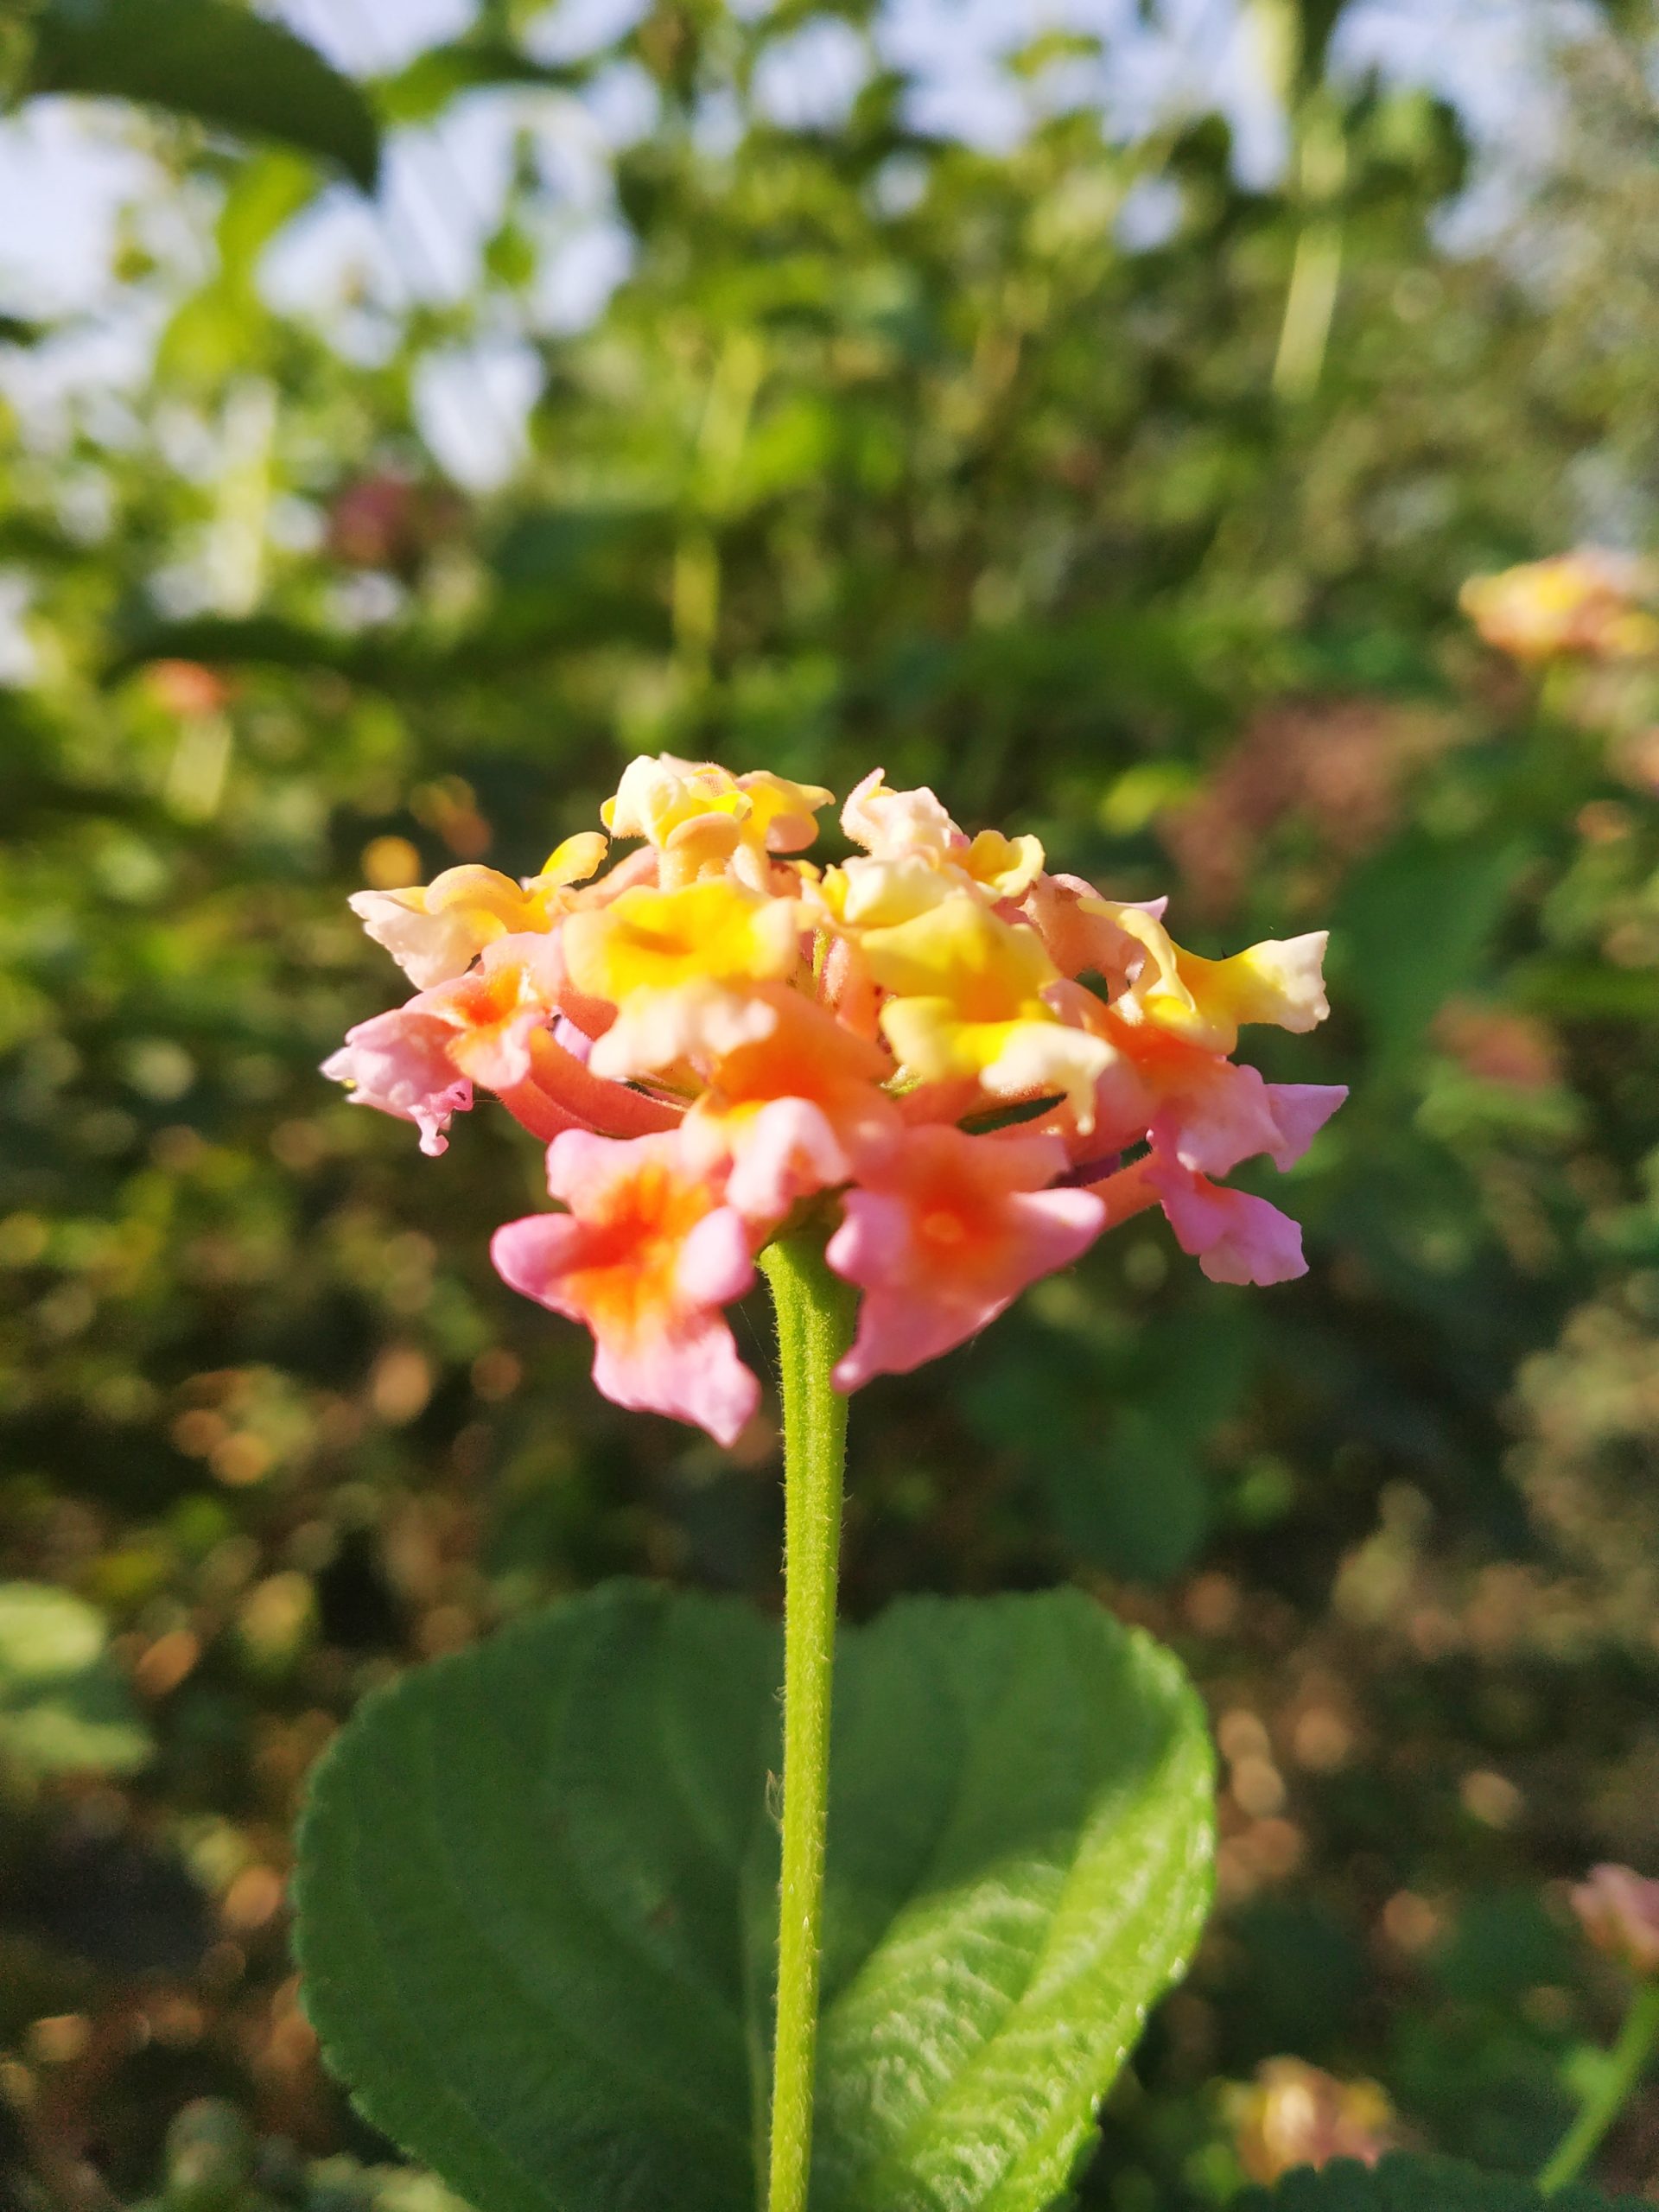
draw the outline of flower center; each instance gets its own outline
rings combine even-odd
[[[930,1243],[947,1247],[959,1244],[965,1241],[967,1231],[958,1214],[944,1210],[936,1209],[923,1215],[920,1224],[922,1234]]]

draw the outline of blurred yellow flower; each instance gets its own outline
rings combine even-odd
[[[1644,604],[1655,593],[1656,580],[1649,565],[1631,556],[1591,547],[1467,580],[1459,595],[1462,608],[1485,642],[1523,664],[1538,664],[1571,654],[1601,660],[1639,658],[1659,652],[1659,620]]]
[[[1333,2158],[1349,2158],[1372,2164],[1398,2141],[1392,2106],[1382,2087],[1369,2080],[1344,2082],[1294,2056],[1277,2056],[1259,2065],[1254,2084],[1232,2086],[1228,2092],[1227,2108],[1239,2161],[1251,2181],[1269,2185],[1296,2166],[1320,2167]]]

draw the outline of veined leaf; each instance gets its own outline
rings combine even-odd
[[[622,1584],[554,1608],[477,1650],[423,1669],[365,1705],[321,1768],[302,1835],[298,1938],[310,2016],[365,2113],[484,2212],[726,2212],[754,2197],[762,2155],[777,1857],[766,1784],[779,1761],[776,1633],[740,1605]],[[1038,2212],[1059,2195],[1092,2137],[1094,2111],[1156,1998],[1184,1965],[1209,1896],[1211,1769],[1202,1719],[1173,1659],[1076,1592],[970,1604],[912,1600],[842,1638],[836,1715],[815,2207],[824,2212]]]

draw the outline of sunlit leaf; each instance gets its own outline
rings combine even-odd
[[[417,1672],[364,1707],[321,1769],[302,1834],[298,1937],[311,2018],[365,2113],[484,2212],[728,2212],[755,2196],[775,1904],[775,1835],[766,1814],[767,1775],[778,1766],[775,1632],[740,1605],[620,1584],[555,1608],[474,1652]],[[815,2203],[823,2211],[1039,2212],[1059,2194],[1091,2138],[1093,2113],[1154,1999],[1185,1963],[1209,1893],[1211,1764],[1200,1714],[1173,1659],[1075,1592],[975,1603],[910,1602],[844,1637],[837,1689]]]
[[[70,1593],[45,1584],[0,1583],[0,1764],[35,1775],[73,1771],[125,1772],[143,1764],[149,1753],[149,1734],[136,1712],[124,1680],[105,1650],[105,1630],[99,1612]]]
[[[232,132],[272,137],[333,162],[367,190],[377,181],[378,129],[362,91],[284,27],[221,0],[50,0],[36,19],[36,38],[26,86],[27,91],[115,97],[156,105]]]
[[[592,73],[591,66],[543,64],[501,41],[480,40],[453,41],[424,50],[394,76],[383,79],[376,88],[378,105],[389,121],[405,124],[428,121],[461,93],[493,87],[567,90],[581,84]]]

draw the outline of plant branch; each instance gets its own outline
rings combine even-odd
[[[1583,2103],[1577,2118],[1538,2176],[1540,2190],[1550,2193],[1575,2179],[1592,2157],[1636,2087],[1659,2037],[1659,1982],[1646,1981],[1637,1988],[1616,2044],[1606,2054],[1598,2080]]]

